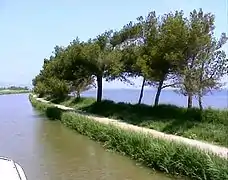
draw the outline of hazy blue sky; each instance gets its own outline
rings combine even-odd
[[[43,63],[43,59],[51,55],[54,45],[66,45],[77,36],[82,40],[86,40],[91,37],[92,38],[108,29],[119,29],[124,25],[130,21],[141,15],[145,16],[150,11],[155,10],[159,15],[174,10],[183,10],[187,14],[194,9],[203,8],[204,11],[211,12],[216,15],[216,35],[218,36],[223,32],[228,32],[227,7],[226,0],[161,0],[157,1],[147,0],[118,0],[112,1],[98,0],[94,1],[85,0],[81,1],[77,0],[19,0],[0,0],[0,20],[1,24],[0,35],[0,83],[5,82],[20,84],[30,84],[32,79],[39,71]],[[126,85],[116,82],[115,83],[105,84],[106,88],[126,87]]]

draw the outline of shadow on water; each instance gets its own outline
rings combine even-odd
[[[2,137],[0,144],[0,155],[12,158],[20,164],[24,169],[28,178],[28,179],[39,180],[64,180],[62,179],[71,180],[91,180],[98,179],[103,180],[107,179],[111,180],[122,179],[127,179],[136,180],[140,179],[147,180],[151,179],[158,180],[168,180],[172,179],[163,174],[152,172],[151,169],[137,167],[134,160],[132,161],[125,157],[114,153],[107,152],[100,144],[95,142],[84,136],[79,135],[74,131],[67,128],[57,121],[51,121],[42,114],[32,108],[27,95],[23,95],[13,96],[15,95],[4,97],[0,97],[0,121],[0,137]],[[48,116],[54,115],[57,120],[62,114],[55,108],[48,108],[47,112]]]
[[[60,108],[54,107],[48,107],[45,112],[45,115],[51,120],[59,120],[60,119],[63,112],[63,110],[58,109]]]
[[[126,157],[111,152],[105,151],[101,145],[91,140],[87,137],[76,133],[72,130],[65,127],[56,121],[41,121],[39,126],[37,130],[37,140],[42,145],[41,149],[45,152],[43,155],[43,159],[46,171],[47,171],[46,175],[55,179],[66,179],[70,180],[77,179],[107,179],[111,180],[122,179],[128,179],[135,180],[142,179],[147,180],[151,179],[158,180],[168,180],[172,179],[172,177],[161,174],[151,170],[151,169],[136,165],[134,161],[130,160]]]
[[[171,177],[151,170],[151,169],[141,166],[136,166],[134,161],[130,160],[126,157],[118,155],[119,154],[109,152],[104,150],[100,144],[95,142],[84,136],[78,134],[74,131],[60,125],[57,121],[52,120],[62,119],[61,118],[63,111],[55,107],[48,107],[46,110],[46,114],[52,121],[46,121],[43,123],[45,126],[39,130],[44,131],[39,133],[44,135],[38,140],[43,144],[46,153],[43,155],[47,156],[44,161],[48,161],[47,165],[49,170],[55,171],[59,170],[57,175],[52,175],[52,177],[59,175],[60,173],[62,177],[69,176],[64,173],[68,170],[67,167],[71,168],[73,172],[71,172],[72,177],[77,177],[80,179],[94,179],[95,176],[99,179],[108,179],[112,180],[117,179],[139,179],[143,177],[143,179],[161,179],[168,180],[173,178]],[[54,160],[52,159],[56,159],[54,163],[50,163]],[[179,177],[180,180],[184,178]]]

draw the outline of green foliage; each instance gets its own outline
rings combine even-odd
[[[49,96],[55,98],[61,98],[69,94],[69,89],[66,83],[62,80],[60,80],[54,77],[50,77],[43,82],[38,82],[33,91],[39,95],[39,97],[43,97],[44,95]]]
[[[228,123],[227,119],[228,115],[228,111],[224,110],[220,110],[206,109],[202,111],[196,108],[189,109],[176,106],[172,105],[163,105],[153,106],[133,104],[121,103],[115,103],[109,100],[104,100],[101,102],[95,102],[95,99],[89,98],[84,98],[78,99],[72,98],[68,98],[61,101],[55,102],[53,103],[59,103],[66,106],[75,108],[80,111],[89,113],[100,116],[117,119],[128,123],[149,128],[171,134],[174,134],[194,139],[202,140],[228,147],[228,141],[226,136],[228,127]]]
[[[188,107],[192,107],[192,96],[195,95],[199,96],[200,98],[212,89],[219,88],[219,82],[221,78],[227,73],[228,60],[226,58],[225,52],[220,50],[227,40],[227,36],[223,33],[220,40],[218,41],[215,39],[214,34],[215,25],[214,24],[214,16],[210,13],[203,13],[202,8],[198,12],[195,10],[190,13],[190,18],[186,23],[188,27],[188,35],[186,43],[186,47],[184,57],[185,63],[183,63],[184,67],[180,69],[178,88],[179,87],[182,94],[188,96],[189,100]]]
[[[102,92],[102,78],[106,78],[106,80],[112,80],[119,77],[121,65],[122,64],[117,62],[120,60],[122,55],[118,49],[114,49],[110,46],[110,42],[112,31],[106,32],[95,39],[87,42],[80,42],[78,38],[72,42],[67,48],[56,46],[54,52],[54,56],[51,56],[49,60],[45,60],[43,68],[40,73],[33,81],[33,85],[36,86],[39,81],[45,84],[51,84],[53,78],[60,80],[58,83],[62,82],[66,82],[70,89],[80,95],[81,92],[89,88],[94,85],[94,81],[96,77],[97,82],[98,92],[98,100],[101,100]],[[42,93],[54,93],[58,89],[54,89],[49,91],[45,91]],[[63,88],[63,83],[59,87]],[[56,88],[59,86],[55,86]],[[54,94],[57,95],[58,93]]]
[[[174,71],[182,59],[183,53],[185,47],[187,34],[187,28],[183,16],[183,12],[177,12],[174,14],[170,13],[166,15],[162,16],[160,21],[154,15],[151,21],[154,23],[147,29],[145,44],[143,48],[142,57],[140,60],[142,68],[143,73],[150,79],[156,81],[160,81],[161,78],[167,77],[168,73]]]
[[[62,80],[60,80],[56,78],[53,77],[53,78],[48,79],[47,84],[47,85],[49,88],[49,89],[48,93],[52,96],[58,98],[58,97],[60,98],[65,96],[68,95],[69,91],[67,84]]]
[[[39,95],[39,97],[45,97],[43,96],[49,94],[47,93],[48,89],[49,88],[45,86],[47,85],[43,84],[45,83],[43,82],[38,81],[37,83],[36,81],[36,86],[34,88],[34,93],[35,93]]]
[[[71,128],[84,135],[86,135],[92,139],[103,143],[104,147],[110,149],[114,150],[135,160],[151,168],[175,175],[184,175],[190,177],[191,179],[204,180],[211,179],[215,180],[226,179],[228,178],[228,168],[227,160],[218,157],[212,154],[203,152],[195,148],[185,145],[155,138],[151,136],[121,129],[111,125],[102,124],[91,119],[86,118],[75,113],[69,112],[63,112],[59,109],[55,111],[59,111],[59,116],[54,118],[59,119],[62,123]],[[37,108],[45,112],[50,108],[54,108],[50,105],[39,102],[30,96],[31,103]]]
[[[93,78],[81,78],[70,82],[70,92],[73,92],[74,96],[78,96],[76,97],[79,98],[81,97],[81,92],[91,89],[94,85],[95,87],[94,80]]]
[[[194,10],[190,13],[189,17],[185,17],[183,11],[170,12],[159,17],[154,12],[150,12],[144,19],[142,16],[138,17],[136,22],[130,22],[118,31],[109,30],[86,42],[80,41],[78,37],[70,43],[67,47],[55,46],[53,53],[49,58],[45,59],[43,66],[39,74],[34,78],[33,83],[35,91],[45,95],[61,96],[69,90],[74,91],[79,95],[84,91],[93,86],[96,80],[97,94],[97,100],[99,103],[102,99],[102,91],[103,87],[102,80],[111,81],[117,79],[132,84],[128,79],[130,77],[143,77],[142,92],[140,98],[142,98],[144,85],[148,85],[157,87],[157,91],[154,104],[158,106],[161,90],[167,87],[178,87],[181,93],[189,97],[189,107],[192,107],[192,96],[198,96],[200,102],[202,97],[213,89],[221,88],[220,79],[227,73],[228,61],[225,53],[221,49],[228,39],[224,33],[218,41],[214,36],[214,16],[210,13],[204,13],[201,8],[199,11]],[[48,90],[50,84],[57,83],[52,89]]]

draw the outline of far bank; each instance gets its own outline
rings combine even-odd
[[[29,93],[32,91],[28,90],[10,90],[6,89],[4,90],[0,90],[0,95],[4,95],[13,94],[18,94]]]

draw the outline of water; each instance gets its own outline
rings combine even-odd
[[[113,180],[150,180],[169,180],[171,179],[163,174],[153,172],[145,167],[137,166],[135,161],[133,161],[126,157],[113,153],[105,151],[101,145],[63,126],[60,122],[47,120],[31,107],[27,94],[21,95],[4,95],[0,96],[0,156],[8,156],[21,164],[25,171],[29,180]]]
[[[137,103],[140,91],[141,90],[135,89],[104,89],[103,92],[103,99],[107,99],[112,100],[116,102],[122,102]],[[206,107],[218,108],[221,109],[228,108],[228,90],[220,90],[222,91],[217,91],[212,94],[208,94],[208,95],[203,97],[203,106]],[[186,107],[187,105],[187,97],[184,96],[176,93],[172,90],[163,90],[160,97],[160,103],[164,103],[173,104]],[[144,92],[142,103],[151,105],[152,104],[153,104],[156,91],[154,90],[150,90],[146,89]],[[82,94],[85,96],[96,97],[96,90],[90,90]],[[197,101],[196,99],[193,99],[193,104],[194,106],[198,106]]]

